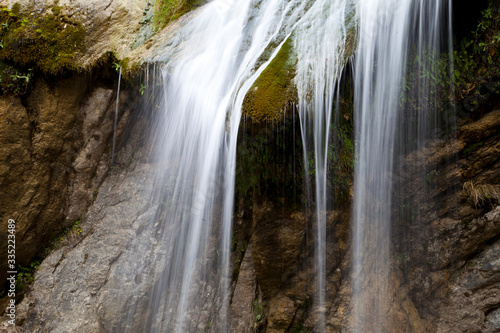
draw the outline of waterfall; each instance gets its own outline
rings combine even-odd
[[[234,191],[237,134],[241,116],[241,108],[244,96],[255,80],[276,54],[306,10],[307,2],[296,0],[289,1],[277,0],[254,1],[216,0],[200,8],[175,34],[174,38],[166,43],[165,51],[154,59],[162,64],[160,81],[162,91],[153,103],[156,127],[153,131],[153,156],[158,170],[152,203],[159,206],[155,219],[157,223],[150,227],[151,244],[134,245],[145,257],[137,271],[151,271],[147,278],[151,280],[152,289],[148,292],[149,298],[143,305],[131,304],[126,321],[118,331],[171,332],[191,332],[199,330],[227,332],[230,277],[229,267]]]
[[[338,87],[343,68],[349,55],[349,42],[354,45],[355,33],[355,2],[350,0],[338,0],[334,1],[317,1],[311,8],[298,27],[294,36],[294,44],[298,60],[295,81],[297,87],[299,100],[298,108],[304,151],[305,174],[310,174],[309,166],[310,150],[314,162],[310,164],[314,171],[314,190],[315,216],[314,235],[316,274],[316,289],[314,302],[318,315],[318,323],[315,328],[320,332],[324,332],[326,307],[325,301],[326,255],[326,218],[328,206],[327,183],[327,157],[329,146],[331,117],[335,108],[334,101],[338,95]]]
[[[112,160],[111,165],[113,166],[115,162],[115,157],[116,150],[115,152],[116,146],[116,132],[118,121],[119,102],[120,94],[120,90],[122,73],[121,66],[119,69],[119,75],[117,93],[115,110],[115,114],[113,132],[112,154]]]
[[[384,332],[390,324],[390,308],[392,295],[391,274],[391,226],[396,203],[394,199],[394,175],[398,159],[403,154],[421,147],[429,140],[435,138],[439,114],[432,103],[431,78],[437,71],[436,65],[442,52],[446,50],[446,35],[441,32],[441,27],[448,28],[450,1],[434,1],[360,0],[358,8],[360,42],[355,57],[355,132],[358,161],[356,165],[354,178],[355,182],[354,201],[352,212],[353,246],[353,256],[352,319],[350,324],[353,332]],[[410,60],[417,60],[418,66],[415,70],[421,75],[412,82],[406,81],[410,73],[407,69]],[[413,104],[407,105],[410,98]]]
[[[129,247],[138,260],[131,264],[134,272],[141,272],[147,283],[141,282],[143,297],[134,299],[128,307],[125,320],[116,327],[115,332],[192,332],[197,331],[228,332],[231,277],[229,273],[234,193],[237,137],[243,100],[249,89],[287,40],[291,40],[297,60],[295,83],[298,95],[298,105],[306,168],[310,152],[314,162],[314,213],[315,281],[314,292],[315,332],[327,331],[327,246],[327,211],[332,207],[327,185],[332,120],[337,106],[343,70],[359,39],[359,47],[353,60],[355,93],[355,129],[357,156],[352,222],[353,226],[352,258],[352,306],[350,327],[356,332],[384,330],[390,294],[391,228],[394,184],[391,178],[397,157],[411,149],[417,149],[428,139],[432,139],[438,122],[435,113],[429,111],[429,85],[422,80],[412,93],[424,112],[413,115],[418,121],[404,123],[404,108],[399,104],[407,93],[403,86],[408,58],[417,56],[423,59],[420,70],[425,72],[441,53],[443,40],[438,28],[449,7],[444,0],[316,0],[214,0],[192,13],[177,29],[171,40],[166,41],[164,50],[154,58],[155,66],[144,86],[150,95],[153,121],[151,151],[156,171],[151,203],[157,210],[152,222]],[[407,130],[412,133],[411,144],[399,144]]]

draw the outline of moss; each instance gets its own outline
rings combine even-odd
[[[204,0],[160,0],[156,2],[155,10],[155,14],[153,18],[153,22],[156,28],[160,29],[166,26],[170,22],[178,18],[182,15],[195,8],[204,2]]]
[[[12,6],[11,11],[12,16],[19,16],[20,14],[20,10],[21,8],[19,3],[16,3]]]
[[[297,92],[293,80],[295,73],[296,58],[293,51],[293,44],[290,37],[283,45],[276,56],[262,73],[250,89],[245,98],[243,104],[243,115],[248,116],[256,123],[267,120],[270,121],[277,121],[282,119],[284,110],[292,102],[296,102],[297,98]]]
[[[122,75],[125,80],[129,80],[136,76],[136,75],[141,69],[142,68],[140,64],[136,62],[135,63],[131,63],[130,58],[127,57],[119,61],[119,65],[122,71]]]
[[[34,282],[35,274],[41,264],[49,254],[58,249],[69,244],[74,244],[83,238],[83,230],[81,227],[81,220],[77,220],[70,226],[64,229],[54,238],[48,242],[48,243],[36,257],[30,262],[28,266],[18,266],[18,273],[16,277],[16,301],[20,301],[24,296],[24,294]],[[64,253],[59,261],[59,264],[64,258]]]
[[[308,332],[307,327],[303,324],[305,323],[300,322],[293,326],[291,333],[306,333]]]
[[[52,8],[52,10],[53,14],[57,16],[58,15],[60,15],[61,11],[61,9],[59,5],[54,5]]]
[[[48,74],[58,74],[67,70],[77,70],[81,69],[76,61],[75,54],[84,51],[84,44],[86,32],[82,25],[67,18],[60,16],[60,7],[56,5],[52,9],[54,14],[37,17],[23,14],[20,8],[14,7],[10,10],[3,8],[0,12],[0,23],[2,27],[0,36],[3,46],[0,59],[4,61],[23,68],[34,67]]]

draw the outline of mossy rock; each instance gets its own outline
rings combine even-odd
[[[155,3],[155,13],[153,18],[153,22],[157,29],[164,28],[167,24],[199,6],[206,2],[206,0],[160,0]]]
[[[84,51],[86,31],[81,24],[61,15],[60,7],[56,6],[51,10],[54,14],[37,17],[29,14],[30,10],[24,11],[17,6],[13,6],[11,10],[4,8],[0,8],[0,38],[3,46],[0,53],[0,60],[11,63],[17,66],[35,68],[50,74],[58,74],[66,70],[81,70],[76,60],[76,54]]]
[[[275,58],[271,62],[254,83],[245,97],[242,109],[243,115],[249,117],[255,122],[269,121],[274,122],[283,118],[283,114],[286,108],[293,102],[297,102],[297,90],[293,81],[296,73],[295,69],[296,67],[297,59],[293,49],[293,43],[290,37],[282,46]]]

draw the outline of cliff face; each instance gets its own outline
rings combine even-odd
[[[407,196],[419,197],[416,218],[397,228],[393,239],[395,256],[392,263],[390,311],[385,319],[387,332],[496,332],[500,326],[498,318],[500,278],[498,265],[500,224],[500,207],[495,197],[484,197],[485,201],[477,206],[467,186],[468,182],[496,187],[500,178],[498,146],[499,111],[492,111],[481,118],[461,127],[460,138],[449,141],[437,142],[414,154],[426,154],[444,174],[432,193],[421,190],[426,187],[409,177]],[[108,178],[100,188],[98,196],[82,223],[83,232],[67,245],[51,254],[40,266],[31,292],[20,305],[21,318],[25,318],[24,332],[89,332],[112,331],[116,324],[127,319],[123,306],[129,302],[145,303],[152,287],[142,277],[162,268],[150,266],[151,272],[135,272],[133,263],[143,259],[137,257],[140,240],[150,238],[148,224],[157,207],[148,206],[148,181],[152,167],[139,153],[130,167]],[[255,197],[252,204],[240,202],[235,219],[235,239],[233,249],[233,296],[231,304],[231,327],[237,332],[283,332],[313,330],[318,318],[312,307],[315,274],[312,244],[307,241],[313,215],[285,200],[263,200]],[[344,205],[328,214],[327,304],[326,309],[327,332],[339,332],[349,328],[350,311],[350,268],[349,205]],[[210,309],[199,308],[194,311],[197,328],[205,329],[210,320]],[[407,163],[418,164],[421,159],[412,155],[406,157]],[[121,284],[123,273],[129,276],[130,287]],[[479,142],[483,143],[480,149],[471,151],[466,148]],[[488,161],[488,167],[477,167],[481,161]],[[148,259],[155,263],[153,251]],[[365,281],[366,288],[370,289],[371,281]],[[432,165],[426,163],[425,168],[433,169]],[[452,158],[453,164],[444,163]],[[477,170],[471,175],[467,170]]]
[[[126,304],[134,303],[139,308],[146,308],[154,286],[145,277],[163,272],[165,263],[158,262],[161,253],[155,252],[154,217],[159,207],[149,205],[154,164],[146,159],[147,149],[142,146],[142,134],[147,131],[147,118],[137,112],[138,87],[122,90],[119,105],[118,142],[134,114],[136,126],[121,147],[115,170],[110,170],[117,73],[110,70],[112,62],[96,65],[105,53],[113,52],[123,66],[154,56],[162,38],[176,27],[171,26],[151,40],[147,22],[152,4],[146,1],[79,1],[75,3],[59,0],[62,18],[74,15],[86,30],[86,48],[78,51],[74,58],[81,68],[94,68],[92,74],[71,71],[61,76],[39,78],[26,94],[0,96],[0,155],[1,230],[6,230],[7,218],[17,220],[17,257],[21,265],[28,265],[54,234],[81,219],[76,232],[70,233],[60,248],[51,253],[40,265],[30,291],[18,306],[18,326],[11,331],[38,332],[101,332],[115,331],[130,320]],[[429,143],[425,148],[402,157],[394,178],[405,191],[398,194],[400,204],[394,214],[404,217],[393,225],[390,304],[386,318],[369,318],[384,323],[386,332],[497,332],[500,328],[500,205],[500,113],[497,95],[491,93],[488,105],[463,119],[456,138]],[[237,182],[238,204],[235,210],[232,267],[231,329],[235,332],[313,332],[319,316],[313,307],[315,279],[312,233],[314,214],[306,208],[303,167],[298,122],[291,111],[288,118],[271,130],[251,121],[245,129],[247,144],[239,145],[239,159],[251,162],[241,168]],[[347,165],[335,177],[335,186],[340,189],[335,208],[327,213],[328,245],[327,252],[326,307],[318,310],[327,314],[327,332],[348,332],[351,306],[350,247],[350,169]],[[195,330],[209,330],[213,314],[220,304],[200,304],[189,312]],[[342,137],[341,159],[352,160],[347,139]],[[56,2],[36,3],[36,12],[53,11]],[[136,318],[134,330],[138,331],[149,315],[144,312],[144,318]],[[137,272],[135,263],[148,261],[147,271]],[[0,250],[6,253],[6,238],[4,234],[0,240]],[[143,259],[144,245],[150,246],[150,256]],[[0,265],[0,279],[7,270],[3,261]],[[343,116],[347,125],[353,120],[347,111]],[[283,164],[269,164],[269,155]],[[370,290],[372,281],[363,281],[366,290]],[[280,112],[291,98],[278,105]],[[13,1],[2,1],[1,6],[12,5]]]
[[[113,134],[114,113],[116,96],[113,85],[92,87],[88,76],[76,74],[60,80],[54,84],[48,84],[43,80],[38,80],[31,93],[23,98],[16,96],[0,96],[0,111],[2,119],[0,127],[0,158],[2,166],[0,188],[3,194],[0,212],[3,220],[2,228],[6,227],[6,221],[10,218],[16,220],[16,252],[17,264],[26,266],[56,234],[82,217],[107,173],[109,169],[110,149],[110,140]],[[122,94],[119,131],[127,123],[130,110],[123,106],[128,99],[127,94]],[[0,247],[7,253],[7,238],[3,232]],[[7,270],[5,261],[0,264],[3,280]]]
[[[151,38],[156,28],[152,23],[154,4],[147,1],[0,1],[0,14],[2,47],[0,51],[0,158],[0,191],[2,195],[0,210],[0,249],[7,254],[7,219],[16,219],[17,265],[27,267],[33,259],[42,257],[44,248],[50,245],[62,230],[81,220],[89,206],[96,198],[100,186],[110,169],[113,131],[117,93],[118,69],[126,76],[131,76],[140,63],[153,54],[161,42]],[[135,99],[140,96],[135,86],[132,94],[128,83],[122,83],[122,91],[120,95],[117,134],[118,144],[127,125],[132,109],[136,106]],[[8,263],[4,259],[0,264],[0,280],[5,281]],[[177,25],[173,25],[155,36],[161,40]]]

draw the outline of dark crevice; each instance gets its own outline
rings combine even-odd
[[[472,6],[470,0],[453,0],[452,4],[453,8],[452,13],[453,24],[453,28],[455,40],[455,44],[460,43],[461,40],[469,35],[472,31],[476,29],[477,23],[480,19],[482,17],[481,12],[487,8],[491,0],[476,0]]]

